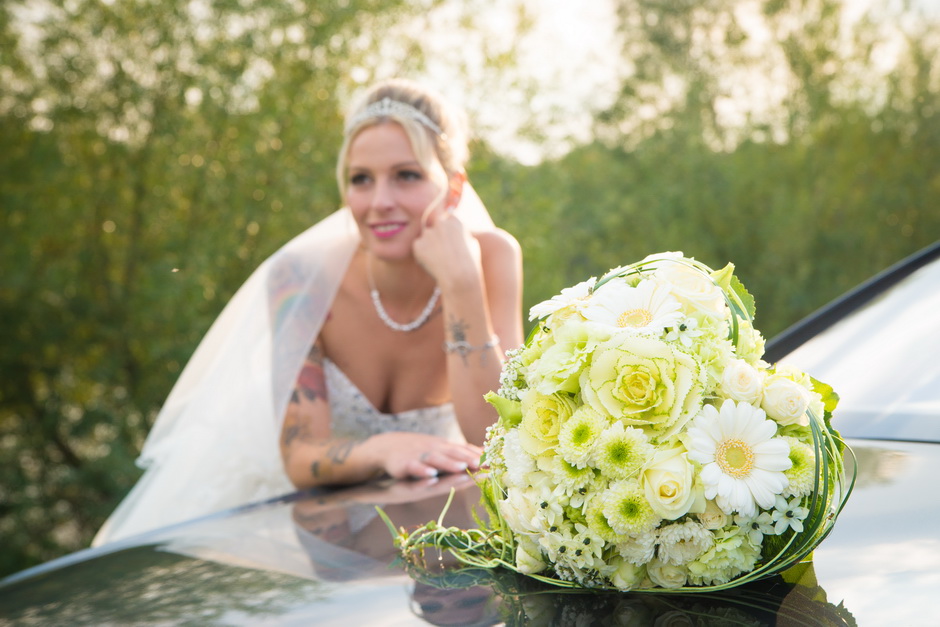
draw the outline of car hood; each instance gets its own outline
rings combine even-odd
[[[448,579],[433,555],[422,577],[410,577],[398,562],[389,530],[374,507],[379,504],[397,526],[413,527],[438,518],[453,487],[457,490],[443,523],[474,527],[471,511],[479,498],[476,486],[464,476],[418,483],[398,482],[296,495],[190,522],[136,538],[80,552],[7,578],[0,585],[0,623],[9,620],[18,625],[80,624],[339,624],[547,624],[608,615],[628,624],[674,623],[705,617],[757,625],[929,624],[940,579],[940,546],[935,525],[940,508],[932,490],[940,471],[940,445],[857,440],[849,442],[859,463],[855,489],[830,535],[815,552],[813,561],[778,576],[721,593],[675,595],[632,593],[526,594],[526,582],[517,576]]]

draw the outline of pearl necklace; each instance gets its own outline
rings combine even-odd
[[[371,299],[378,315],[384,324],[393,330],[401,332],[410,332],[424,325],[430,316],[437,302],[440,295],[440,290],[439,286],[435,286],[434,290],[426,305],[419,315],[411,322],[404,324],[399,323],[395,321],[389,316],[381,302],[379,293],[374,283],[371,266],[371,257],[367,257],[367,271],[370,288]]]

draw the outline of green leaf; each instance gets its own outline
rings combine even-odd
[[[519,401],[510,400],[498,395],[494,392],[490,392],[485,395],[485,400],[495,407],[503,423],[508,427],[516,426],[520,423],[522,418],[521,405]]]
[[[814,378],[810,377],[813,385],[813,390],[821,395],[824,408],[827,413],[833,413],[840,399],[839,395],[834,390],[831,386]]]

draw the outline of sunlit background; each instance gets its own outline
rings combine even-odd
[[[82,547],[138,476],[133,463],[149,425],[200,337],[249,272],[290,237],[338,207],[333,170],[343,114],[353,96],[377,78],[398,75],[422,80],[466,108],[477,134],[468,174],[499,224],[517,236],[525,251],[526,307],[575,282],[660,250],[681,250],[715,267],[732,261],[757,302],[757,325],[768,338],[850,287],[940,237],[939,11],[937,3],[870,0],[609,0],[578,3],[560,0],[189,0],[8,0],[0,5],[0,203],[2,226],[0,297],[0,541],[0,575]]]

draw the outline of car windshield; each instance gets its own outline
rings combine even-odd
[[[840,397],[833,425],[847,437],[939,442],[940,438],[940,294],[940,260],[935,260],[805,343],[779,361],[799,368],[833,387]]]

